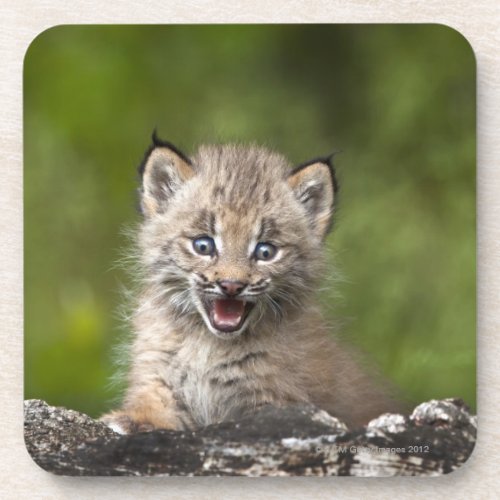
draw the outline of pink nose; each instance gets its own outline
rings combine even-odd
[[[242,292],[244,288],[245,288],[247,284],[243,282],[235,280],[218,280],[217,283],[220,288],[226,295],[231,296],[235,296]]]

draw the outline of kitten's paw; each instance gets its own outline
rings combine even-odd
[[[154,426],[147,422],[140,422],[136,420],[130,415],[125,412],[119,411],[115,411],[101,417],[99,420],[108,426],[112,430],[117,433],[122,435],[131,434],[139,432],[146,432],[154,430]]]

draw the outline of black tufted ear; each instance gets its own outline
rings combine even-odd
[[[188,180],[195,175],[190,160],[173,145],[157,138],[156,133],[153,133],[153,144],[146,153],[139,170],[142,177],[141,200],[141,208],[144,215],[149,216],[164,210],[168,204],[169,200],[178,189]]]
[[[294,169],[289,175],[287,180],[297,199],[303,206],[310,221],[315,234],[319,239],[323,239],[328,232],[331,226],[337,189],[337,184],[334,170],[328,158],[324,160],[316,160],[302,165]]]

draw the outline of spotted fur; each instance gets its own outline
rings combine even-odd
[[[138,236],[142,274],[142,289],[133,318],[135,337],[132,345],[128,387],[121,409],[104,416],[103,420],[115,429],[127,432],[157,428],[186,429],[237,418],[267,404],[284,405],[294,402],[312,402],[353,425],[363,424],[370,418],[394,407],[393,402],[359,366],[353,355],[334,338],[316,303],[319,281],[325,273],[322,244],[331,225],[337,189],[334,171],[328,160],[316,160],[293,170],[283,156],[258,146],[222,145],[202,146],[190,159],[171,145],[156,138],[142,165],[141,205],[144,217]],[[220,280],[232,280],[244,284],[242,299],[253,305],[242,327],[229,333],[218,331],[207,316],[205,297],[221,297]],[[212,237],[217,250],[213,256],[198,255],[193,249],[193,240],[201,236]],[[275,258],[265,262],[255,259],[254,250],[258,242],[272,243],[278,249]]]

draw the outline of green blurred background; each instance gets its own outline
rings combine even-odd
[[[470,45],[452,29],[437,25],[259,25],[251,26],[62,26],[43,32],[28,49],[24,71],[25,179],[25,396],[77,409],[96,416],[111,406],[121,390],[108,382],[115,369],[112,347],[127,335],[127,327],[119,320],[120,287],[132,282],[126,272],[115,265],[128,245],[123,228],[140,220],[136,210],[136,167],[149,143],[152,129],[188,153],[201,142],[256,141],[284,153],[295,164],[339,149],[344,152],[335,158],[341,187],[337,226],[327,242],[344,279],[321,297],[331,317],[341,318],[343,337],[363,350],[399,388],[408,401],[419,402],[432,398],[461,397],[475,408],[475,63]]]

